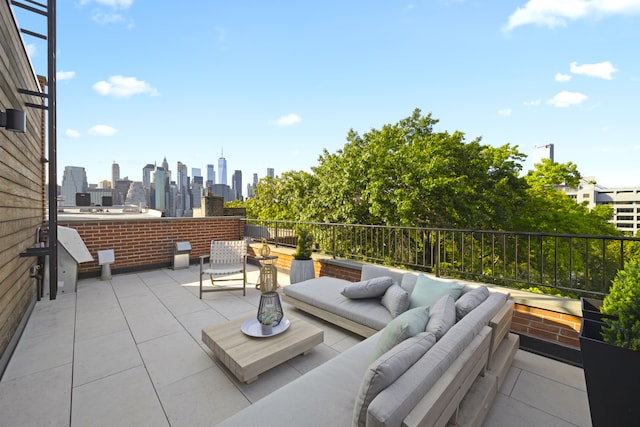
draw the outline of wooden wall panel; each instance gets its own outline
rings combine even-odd
[[[43,167],[40,161],[42,155],[43,121],[42,111],[26,107],[25,102],[40,104],[41,98],[18,93],[19,88],[40,92],[39,84],[25,50],[21,36],[7,0],[0,0],[0,110],[17,109],[27,112],[27,133],[14,133],[0,127],[0,373],[4,370],[11,341],[19,332],[18,327],[35,299],[35,282],[30,276],[30,267],[36,264],[36,258],[21,258],[19,254],[35,243],[35,229],[42,224],[44,200],[45,196],[42,190]]]

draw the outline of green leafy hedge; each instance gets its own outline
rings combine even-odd
[[[640,261],[627,262],[624,269],[618,272],[614,280],[608,296],[604,298],[601,312],[615,317],[613,319],[605,319],[606,326],[602,328],[603,341],[633,350],[640,350]]]

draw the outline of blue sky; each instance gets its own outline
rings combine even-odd
[[[362,134],[408,117],[416,107],[440,120],[436,131],[463,131],[469,141],[481,136],[483,143],[498,146],[510,142],[531,158],[536,146],[554,143],[556,161],[577,163],[580,172],[605,186],[640,186],[640,121],[637,114],[640,97],[640,0],[526,0],[322,1],[228,1],[58,0],[58,166],[85,166],[90,184],[109,178],[113,160],[120,164],[121,175],[141,181],[142,166],[167,159],[174,175],[178,161],[203,170],[209,162],[216,165],[222,149],[227,160],[228,183],[234,170],[242,170],[245,186],[255,172],[262,178],[270,166],[279,174],[287,170],[311,170],[324,148],[333,153],[344,145],[349,128]],[[36,72],[46,73],[46,47],[37,39],[24,35]],[[26,28],[44,31],[42,22],[16,9],[17,20]]]

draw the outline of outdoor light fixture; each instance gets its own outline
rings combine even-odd
[[[10,131],[24,133],[26,130],[26,114],[24,111],[12,109],[8,109],[4,112],[0,112],[0,127],[3,127]]]

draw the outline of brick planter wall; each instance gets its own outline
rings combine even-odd
[[[555,343],[572,347],[578,349],[580,346],[578,336],[580,328],[581,318],[573,315],[551,311],[519,304],[515,304],[512,322],[512,330],[516,332],[539,338]]]

